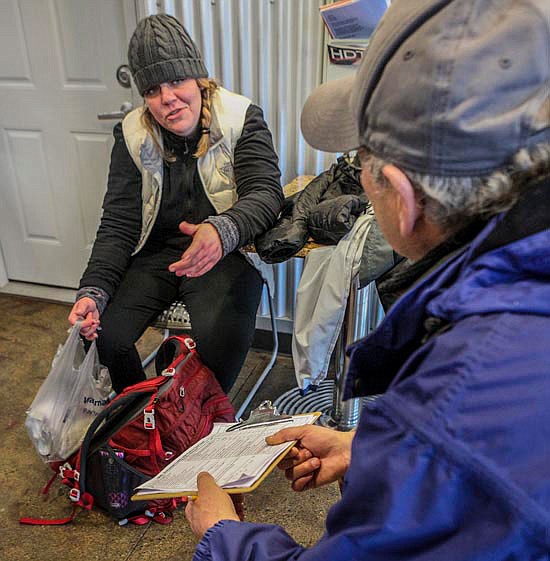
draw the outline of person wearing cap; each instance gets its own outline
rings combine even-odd
[[[226,393],[230,389],[244,361],[254,334],[256,313],[262,290],[262,279],[258,271],[239,250],[272,225],[280,211],[283,199],[278,161],[261,109],[243,96],[228,91],[209,78],[200,51],[177,18],[162,14],[141,19],[129,43],[128,61],[136,87],[144,98],[144,105],[130,112],[114,129],[114,143],[102,218],[88,264],[81,280],[76,302],[68,318],[71,323],[82,320],[81,334],[89,340],[97,339],[100,360],[108,367],[116,392],[145,378],[135,343],[155,317],[176,299],[184,301],[190,316],[194,338],[203,361],[213,370]]]
[[[343,479],[341,500],[329,510],[324,536],[308,549],[296,543],[280,526],[238,522],[226,495],[205,472],[198,476],[198,499],[185,508],[191,528],[200,539],[194,561],[375,561],[542,561],[550,558],[550,4],[545,0],[394,0],[371,38],[369,48],[355,78],[328,82],[307,99],[302,115],[302,131],[309,144],[326,152],[358,149],[362,160],[362,182],[387,241],[408,260],[380,283],[380,291],[392,295],[394,300],[378,330],[349,348],[350,361],[345,388],[345,398],[383,393],[365,406],[355,433],[340,433],[321,427],[287,428],[267,439],[270,444],[298,440],[281,464],[297,491]]]

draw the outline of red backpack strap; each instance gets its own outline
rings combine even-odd
[[[110,412],[119,408],[135,394],[150,394],[146,408],[155,405],[161,387],[169,381],[169,376],[160,376],[155,378],[146,380],[127,388],[113,399],[103,411],[94,420],[88,430],[83,443],[73,463],[75,467],[67,463],[59,465],[59,474],[65,483],[71,486],[69,497],[73,503],[71,513],[64,518],[52,519],[47,519],[28,517],[23,517],[19,520],[21,524],[30,525],[63,525],[73,521],[80,509],[88,510],[92,508],[94,500],[92,495],[86,492],[85,481],[88,446],[96,431],[100,427],[103,420],[109,416]],[[151,430],[151,445],[153,450],[158,451],[160,458],[163,454],[158,430]],[[48,483],[41,492],[46,494],[57,475],[56,472]],[[82,471],[82,482],[80,475]],[[106,440],[110,437],[106,435]]]
[[[167,376],[156,376],[156,377],[148,379],[133,385],[126,388],[119,394],[113,398],[109,405],[110,406],[120,400],[129,395],[139,393],[151,393],[155,395],[158,391],[167,381]]]
[[[64,525],[69,523],[73,521],[77,514],[77,510],[78,508],[77,504],[73,504],[71,514],[65,518],[53,519],[44,519],[27,517],[23,517],[19,519],[20,524],[27,525]]]
[[[64,525],[73,521],[79,512],[79,508],[83,510],[90,510],[93,505],[93,497],[87,493],[80,495],[80,491],[74,487],[70,492],[69,495],[73,503],[71,512],[67,517],[55,519],[46,519],[27,517],[23,517],[19,519],[20,524],[29,525]],[[78,500],[74,500],[77,496]]]
[[[176,367],[186,358],[188,354],[195,352],[196,343],[192,338],[186,335],[175,335],[165,339],[158,351],[155,362],[155,366],[157,373],[167,373],[172,369],[171,375],[174,375]]]
[[[144,408],[143,413],[143,425],[148,434],[148,444],[147,449],[132,449],[120,444],[116,441],[116,437],[110,439],[110,445],[122,451],[131,456],[146,457],[150,457],[153,465],[157,472],[161,469],[157,462],[157,458],[165,458],[166,454],[163,448],[159,430],[155,420],[155,406],[158,401],[158,391],[153,394]],[[166,377],[161,376],[165,381]]]
[[[56,479],[58,475],[57,471],[56,473],[54,473],[50,479],[46,484],[41,491],[41,494],[46,495],[48,495],[50,490],[51,486]]]
[[[27,517],[23,517],[19,519],[20,524],[29,525],[64,525],[73,521],[80,510],[78,509],[89,510],[93,507],[93,498],[90,494],[86,493],[81,494],[79,488],[79,473],[78,469],[80,461],[80,455],[76,456],[76,468],[73,468],[68,462],[58,466],[59,472],[54,474],[54,476],[48,483],[42,491],[42,493],[47,493],[54,480],[59,474],[65,484],[73,485],[69,492],[69,497],[73,503],[71,513],[64,518],[50,519]]]

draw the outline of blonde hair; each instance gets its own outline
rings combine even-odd
[[[215,80],[207,78],[198,78],[196,81],[201,93],[202,102],[201,111],[201,115],[199,121],[199,126],[201,130],[201,135],[198,142],[197,149],[193,156],[199,158],[205,155],[209,148],[209,136],[212,117],[211,108],[211,104],[212,96],[219,86]],[[164,149],[160,140],[161,132],[161,127],[156,120],[148,108],[144,103],[144,109],[141,118],[142,124],[150,135],[158,151],[166,162],[174,162],[176,158],[174,154]]]

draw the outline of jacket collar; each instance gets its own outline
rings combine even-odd
[[[241,130],[250,101],[246,98],[228,91],[220,86],[213,94],[211,107],[212,119],[210,124],[209,139],[210,149],[216,147],[234,130]],[[153,140],[141,123],[141,115],[144,108],[138,107],[126,115],[123,121],[123,128],[125,139],[131,155],[138,168],[142,166],[154,176],[156,173],[162,174],[162,160]],[[160,134],[159,142],[162,147],[163,139]],[[231,138],[225,141],[229,142]]]
[[[423,277],[440,266],[477,236],[487,222],[481,220],[470,224],[433,249],[424,257],[418,261],[414,262],[404,258],[391,269],[377,280],[377,289],[379,297],[386,312],[397,300],[401,296]]]
[[[195,153],[200,139],[200,129],[198,126],[197,129],[191,136],[180,136],[166,129],[162,129],[162,133],[165,149],[171,152],[176,156],[180,158],[188,157]]]
[[[151,136],[141,124],[139,120],[144,109],[141,107],[134,110],[133,126],[129,133],[131,135],[136,135],[139,145],[139,158],[144,168],[152,174],[162,171],[163,161],[161,156]],[[212,98],[212,103],[211,110],[212,116],[209,136],[210,148],[214,147],[224,139],[224,131],[219,119],[217,106],[221,102],[219,98],[219,92],[220,88],[217,89]],[[164,135],[160,135],[158,139],[160,146],[163,146],[164,140]]]
[[[141,144],[139,156],[142,164],[145,169],[154,175],[157,173],[162,171],[163,161],[160,152],[157,148],[150,134],[146,133],[143,136],[143,140]],[[162,137],[160,140],[162,147]]]
[[[495,267],[505,267],[499,272],[505,280],[509,274],[514,278],[518,273],[513,267],[525,266],[527,275],[537,274],[537,267],[544,269],[541,274],[547,279],[550,274],[550,200],[547,193],[550,188],[550,178],[546,177],[531,186],[512,209],[491,219],[473,241],[454,253],[441,265],[418,281],[416,285],[402,296],[389,311],[382,323],[370,336],[350,346],[347,351],[350,359],[344,393],[345,399],[355,396],[382,393],[395,377],[406,359],[420,346],[428,328],[427,322],[435,316],[450,324],[471,313],[487,313],[481,306],[493,306],[495,310],[511,304],[493,296],[494,289],[484,291],[484,283],[494,272]],[[544,278],[538,286],[539,290],[549,295],[546,301],[550,303],[550,285]],[[544,307],[543,313],[550,313],[550,305],[535,295],[536,305]],[[479,288],[479,295],[488,296],[487,300],[471,298],[471,289]],[[531,311],[529,302],[520,303]]]
[[[224,132],[219,119],[219,111],[217,108],[218,104],[221,103],[220,96],[220,87],[214,93],[212,97],[211,110],[211,118],[209,139],[210,141],[210,147],[214,147],[220,142],[221,142],[224,136]]]
[[[550,187],[550,175],[533,184],[526,193],[503,217],[497,224],[493,231],[482,241],[472,255],[473,259],[485,253],[536,233],[550,228],[550,201],[549,197]]]

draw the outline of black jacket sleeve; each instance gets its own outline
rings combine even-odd
[[[280,172],[278,164],[278,157],[274,149],[271,133],[264,119],[262,110],[257,105],[250,105],[247,111],[241,136],[237,142],[234,152],[234,173],[237,189],[238,200],[233,206],[222,214],[230,217],[237,225],[239,232],[239,247],[250,243],[258,235],[270,228],[278,217],[284,199],[280,181]]]
[[[323,172],[315,178],[301,191],[293,196],[289,205],[285,205],[285,211],[273,227],[261,235],[256,242],[256,248],[261,259],[268,263],[280,263],[290,258],[303,248],[308,238],[309,233],[307,221],[309,213],[322,199],[329,186],[335,179],[336,165],[332,165],[330,169]]]
[[[327,245],[336,244],[352,229],[358,216],[362,214],[367,208],[368,202],[366,195],[344,194],[330,199],[324,200],[314,207],[307,218],[307,224],[308,230],[312,238],[318,243]]]
[[[138,242],[141,229],[142,216],[141,175],[129,153],[124,140],[121,123],[115,126],[113,133],[115,141],[112,149],[107,191],[103,203],[103,213],[90,258],[86,269],[78,287],[97,287],[102,289],[112,298],[129,263],[131,255]]]
[[[362,212],[367,204],[360,181],[360,168],[349,163],[346,157],[341,156],[336,163],[313,179],[305,188],[294,196],[274,226],[256,239],[256,248],[261,259],[268,263],[279,263],[290,258],[303,248],[309,236],[321,243],[337,243],[342,236],[350,230],[358,214]],[[349,209],[343,209],[341,196],[356,198]]]

